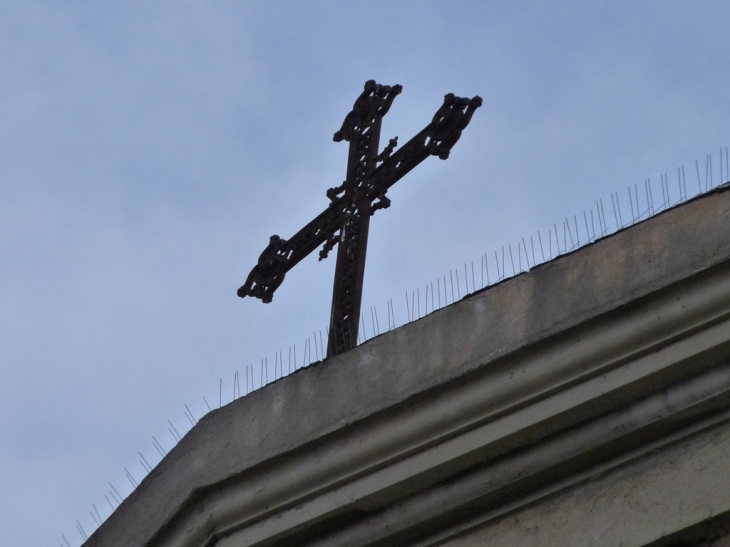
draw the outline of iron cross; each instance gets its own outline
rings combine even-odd
[[[335,142],[346,141],[350,142],[346,179],[340,186],[328,189],[326,193],[331,202],[324,211],[288,240],[273,235],[243,285],[236,291],[239,297],[253,296],[268,304],[290,269],[322,244],[318,260],[326,258],[335,245],[339,243],[336,265],[327,352],[328,357],[341,353],[357,345],[361,301],[370,217],[378,210],[390,207],[390,201],[386,196],[388,189],[426,158],[433,155],[445,160],[475,111],[482,103],[481,97],[461,98],[449,93],[429,124],[396,152],[397,137],[393,139],[378,153],[382,117],[387,113],[394,99],[403,90],[401,85],[387,86],[369,80],[333,138]]]

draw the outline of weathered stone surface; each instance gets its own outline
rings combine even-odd
[[[654,545],[654,541],[665,536],[670,536],[711,516],[730,511],[730,423],[726,422],[717,428],[692,436],[675,445],[666,447],[638,460],[613,468],[605,474],[535,505],[502,517],[478,529],[443,543],[451,547],[501,546],[542,547],[546,545],[600,547]],[[665,545],[704,545],[716,547],[728,545],[726,536],[708,543],[690,539],[673,542]]]
[[[730,192],[722,189],[500,284],[371,341],[354,350],[289,376],[204,417],[85,544],[89,546],[191,545],[272,545],[284,542],[312,545],[435,545],[465,532],[459,527],[496,511],[530,511],[519,504],[533,503],[545,530],[556,484],[572,485],[566,495],[582,501],[579,477],[630,453],[637,462],[609,471],[616,481],[648,457],[641,451],[669,434],[715,420],[730,403],[730,346]],[[646,475],[645,501],[651,500],[651,480],[691,480],[660,465],[668,474]],[[605,511],[622,504],[615,482],[606,484]],[[520,545],[519,532],[531,537],[523,524],[502,531]],[[684,524],[702,512],[686,508]],[[576,519],[583,519],[584,501],[576,502]],[[496,523],[469,534],[490,534]],[[557,545],[588,545],[581,541]]]

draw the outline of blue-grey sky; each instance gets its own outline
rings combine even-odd
[[[168,450],[174,444],[168,420],[182,433],[190,428],[184,413],[186,403],[197,418],[218,402],[221,377],[224,403],[231,400],[234,374],[255,363],[257,383],[262,357],[272,369],[276,353],[296,345],[300,363],[306,339],[327,326],[334,261],[309,257],[289,274],[270,305],[234,295],[273,232],[288,238],[327,205],[325,190],[343,181],[348,146],[331,140],[367,79],[404,86],[383,123],[383,140],[398,135],[402,144],[429,122],[447,92],[485,99],[448,161],[429,158],[391,190],[392,208],[377,213],[372,221],[363,306],[371,336],[370,306],[377,306],[381,331],[387,328],[388,301],[392,299],[397,323],[407,320],[405,297],[474,261],[479,284],[480,257],[486,252],[494,269],[494,252],[547,237],[555,225],[563,242],[565,217],[579,219],[602,199],[612,224],[611,193],[618,190],[625,224],[631,216],[626,187],[636,185],[645,208],[644,180],[652,180],[655,204],[660,201],[660,176],[667,172],[673,201],[677,199],[677,167],[685,166],[688,194],[697,193],[696,159],[704,185],[708,154],[713,154],[713,184],[720,182],[720,149],[729,145],[730,4],[723,2],[507,2],[468,1],[68,2],[8,0],[0,4],[0,275],[3,297],[0,309],[0,544],[23,547],[81,543],[77,519],[88,534],[96,527],[89,511],[108,517],[109,482],[124,496],[131,490],[124,468],[140,481],[144,474],[138,451],[154,465],[159,460],[152,435]]]

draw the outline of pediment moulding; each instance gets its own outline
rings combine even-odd
[[[658,450],[726,424],[730,394],[730,191],[721,189],[468,298],[238,400],[204,418],[86,543],[90,546],[115,545],[196,546],[333,545],[435,545],[471,526],[502,516]]]

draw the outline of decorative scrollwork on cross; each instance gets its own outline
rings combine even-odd
[[[287,241],[276,235],[271,235],[269,244],[261,254],[256,265],[249,274],[245,283],[237,291],[238,297],[252,296],[261,299],[265,304],[272,301],[274,291],[281,285],[288,270],[288,253],[285,249]]]
[[[457,97],[452,93],[448,93],[444,99],[444,103],[434,115],[428,135],[428,141],[426,145],[430,153],[444,160],[448,158],[451,149],[460,138],[463,130],[469,123],[476,109],[482,105],[482,99],[477,96],[472,99]]]
[[[363,134],[367,128],[372,127],[377,118],[381,118],[387,113],[395,98],[403,90],[401,85],[390,86],[377,84],[374,80],[370,80],[365,83],[363,92],[356,100],[351,111],[345,117],[341,129],[334,134],[333,139],[336,142],[344,141],[351,142],[354,136]]]
[[[319,260],[325,259],[339,242],[328,346],[328,357],[350,349],[357,344],[357,339],[369,220],[376,210],[388,208],[392,202],[385,196],[388,189],[431,154],[445,160],[483,100],[479,97],[462,98],[449,93],[429,124],[397,151],[397,137],[391,139],[382,152],[378,152],[381,121],[402,89],[401,85],[387,86],[369,80],[333,138],[334,142],[347,141],[350,145],[346,180],[342,184],[325,192],[331,203],[324,211],[288,240],[274,235],[237,293],[239,297],[253,296],[268,303],[290,269],[321,245]]]

